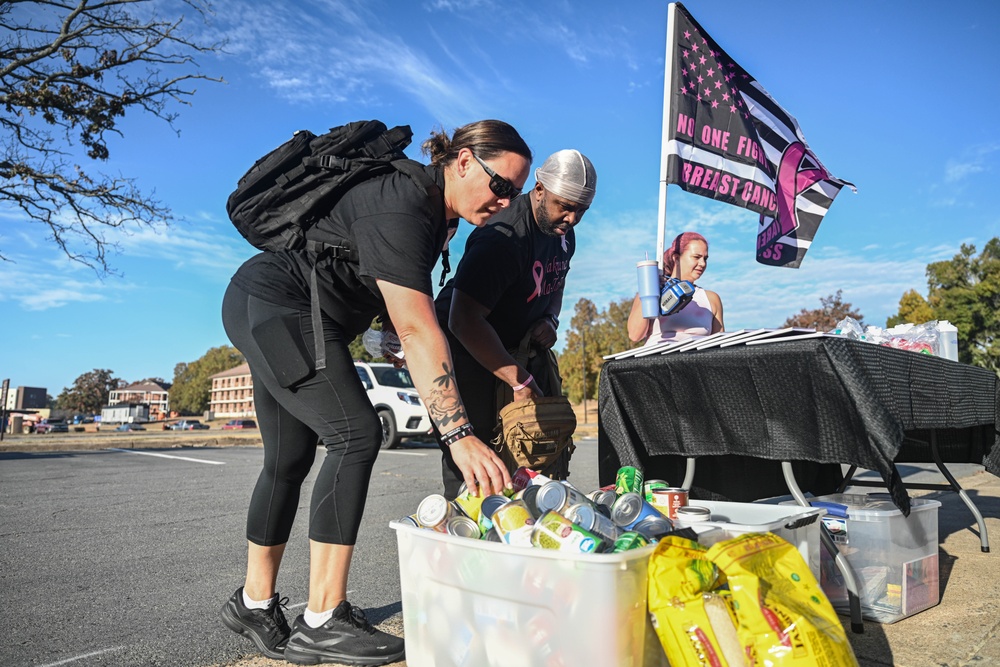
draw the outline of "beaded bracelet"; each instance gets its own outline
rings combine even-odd
[[[533,375],[529,373],[528,378],[521,384],[511,387],[514,392],[520,391],[528,387],[534,380]]]
[[[455,428],[442,436],[442,441],[445,446],[450,446],[459,440],[474,433],[473,425],[467,422],[467,423]]]

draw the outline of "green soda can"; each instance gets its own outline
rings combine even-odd
[[[628,531],[623,533],[615,540],[612,553],[619,553],[644,547],[650,544],[650,540],[638,532]]]
[[[643,494],[644,490],[643,486],[644,482],[644,477],[642,472],[638,469],[632,466],[622,466],[616,474],[615,491],[618,496],[631,492]]]
[[[671,488],[666,481],[657,479],[652,480],[646,480],[643,485],[644,493],[646,501],[652,504],[653,502],[653,494],[654,490]]]

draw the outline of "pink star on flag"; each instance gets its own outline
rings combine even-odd
[[[689,39],[691,38],[691,34],[689,31],[685,31],[684,33],[685,39]]]
[[[730,112],[732,113],[736,113],[737,110],[735,105],[730,105]]]
[[[711,91],[709,88],[705,88],[703,92],[705,97],[709,97],[711,93]]]
[[[714,68],[710,68],[706,73],[707,73],[707,76],[712,77],[715,75],[715,71]]]
[[[724,92],[722,96],[722,99],[725,101],[729,101],[729,94],[728,92]]]
[[[711,108],[715,109],[716,108],[719,106],[718,101],[714,100],[713,100],[711,104]]]
[[[683,54],[683,58],[687,59],[689,55],[689,51],[685,50],[681,53]]]
[[[691,63],[691,64],[689,68],[692,72],[696,71],[697,67],[695,63]]]
[[[693,43],[691,47],[692,52],[693,51],[697,51],[699,47],[696,43]]]
[[[703,77],[699,75],[697,79],[698,83],[700,84],[704,82],[704,81]]]
[[[718,89],[722,87],[722,82],[720,81],[715,81],[715,88]]]
[[[706,62],[706,58],[703,56],[702,55],[699,59],[699,64],[704,65]]]

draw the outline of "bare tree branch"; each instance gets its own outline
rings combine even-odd
[[[48,229],[48,237],[69,257],[105,274],[110,270],[106,254],[116,246],[103,234],[106,230],[134,225],[154,227],[170,223],[171,210],[140,189],[133,178],[109,175],[82,167],[71,158],[82,150],[88,160],[105,162],[110,155],[106,137],[123,134],[116,124],[130,111],[140,110],[164,121],[172,127],[177,116],[172,104],[188,104],[197,80],[222,81],[199,72],[196,54],[220,51],[222,43],[202,44],[183,32],[184,15],[168,19],[145,16],[152,0],[0,0],[0,200],[21,211],[27,219]],[[210,17],[212,7],[204,0],[182,0],[194,16]]]

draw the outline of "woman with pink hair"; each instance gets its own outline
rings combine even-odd
[[[638,294],[636,294],[628,320],[628,333],[631,340],[637,342],[645,340],[645,346],[671,341],[678,341],[724,331],[722,302],[717,293],[696,286],[692,301],[682,310],[671,315],[650,319],[643,318]],[[661,282],[667,276],[696,283],[704,273],[708,262],[708,241],[700,234],[689,231],[678,235],[663,256],[663,271]]]

